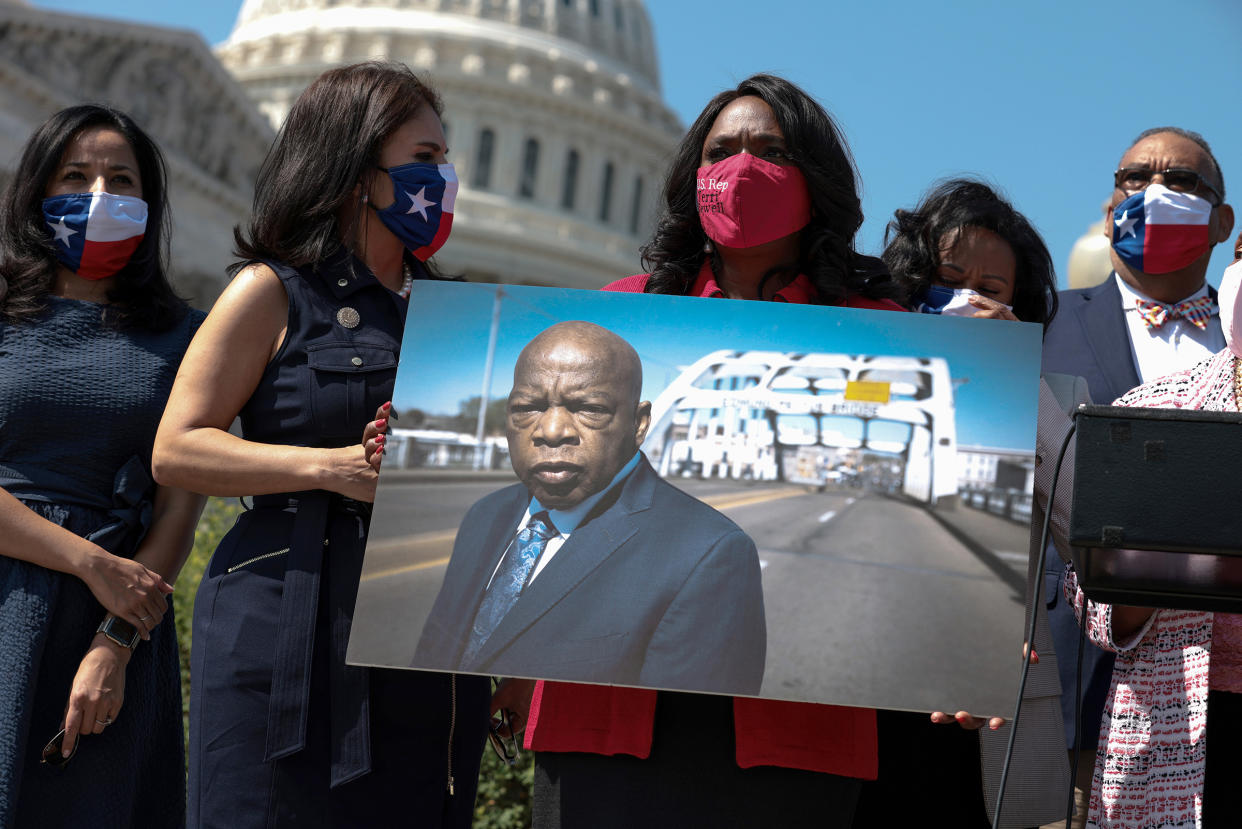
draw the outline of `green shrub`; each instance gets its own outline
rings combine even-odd
[[[189,676],[191,632],[194,602],[200,580],[217,545],[233,524],[242,507],[238,499],[210,497],[207,502],[195,532],[194,546],[177,580],[173,597],[175,618],[181,662],[181,674],[183,717],[188,735]]]
[[[533,784],[533,753],[524,750],[514,766],[509,766],[502,762],[489,746],[484,749],[474,815],[473,829],[522,829],[531,825],[531,792]]]

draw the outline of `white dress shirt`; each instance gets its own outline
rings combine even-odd
[[[1114,272],[1113,276],[1119,289],[1131,346],[1131,352],[1141,384],[1146,383],[1159,377],[1185,370],[1226,347],[1217,306],[1213,308],[1205,330],[1184,319],[1169,319],[1159,328],[1147,328],[1139,312],[1136,300],[1155,301],[1134,289]],[[1190,300],[1209,295],[1207,283],[1182,301]]]
[[[515,543],[517,535],[525,528],[532,516],[545,510],[558,534],[549,539],[537,562],[534,570],[527,582],[527,586],[534,581],[599,501],[615,487],[621,484],[637,465],[641,456],[641,452],[636,452],[632,458],[619,470],[609,484],[598,492],[591,495],[575,506],[566,510],[545,509],[536,499],[532,499],[526,511],[511,534],[509,543],[498,559],[488,583],[488,588],[508,551],[508,547]]]

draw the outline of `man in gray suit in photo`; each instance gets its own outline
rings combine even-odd
[[[421,636],[412,666],[528,677],[737,694],[758,694],[764,671],[766,636],[760,568],[754,542],[728,518],[659,478],[638,448],[650,423],[650,403],[641,400],[641,361],[632,346],[612,332],[588,322],[564,322],[546,329],[525,346],[516,364],[505,427],[512,465],[521,482],[483,498],[470,509],[459,529],[445,578]]]

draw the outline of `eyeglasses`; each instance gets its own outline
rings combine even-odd
[[[1115,186],[1126,193],[1131,194],[1144,190],[1151,182],[1154,176],[1160,175],[1164,186],[1175,192],[1193,193],[1202,186],[1215,195],[1219,204],[1223,199],[1219,191],[1196,171],[1182,168],[1174,168],[1158,171],[1140,167],[1116,169],[1114,176]]]
[[[499,759],[506,764],[511,766],[515,764],[520,755],[520,750],[514,733],[512,729],[513,712],[506,708],[501,708],[497,716],[493,716],[489,724],[489,742]]]
[[[65,736],[66,730],[62,728],[47,744],[43,749],[41,755],[42,763],[58,768],[63,768],[75,756],[78,746],[78,741],[75,742],[68,756],[65,756],[62,752],[63,741]]]

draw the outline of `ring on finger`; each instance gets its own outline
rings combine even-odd
[[[153,616],[148,615],[146,616],[142,616],[137,619],[141,622],[144,622],[149,620],[153,618]]]
[[[95,719],[95,722],[100,725],[105,726],[105,727],[113,723],[113,719],[109,716],[106,716],[104,720]]]

